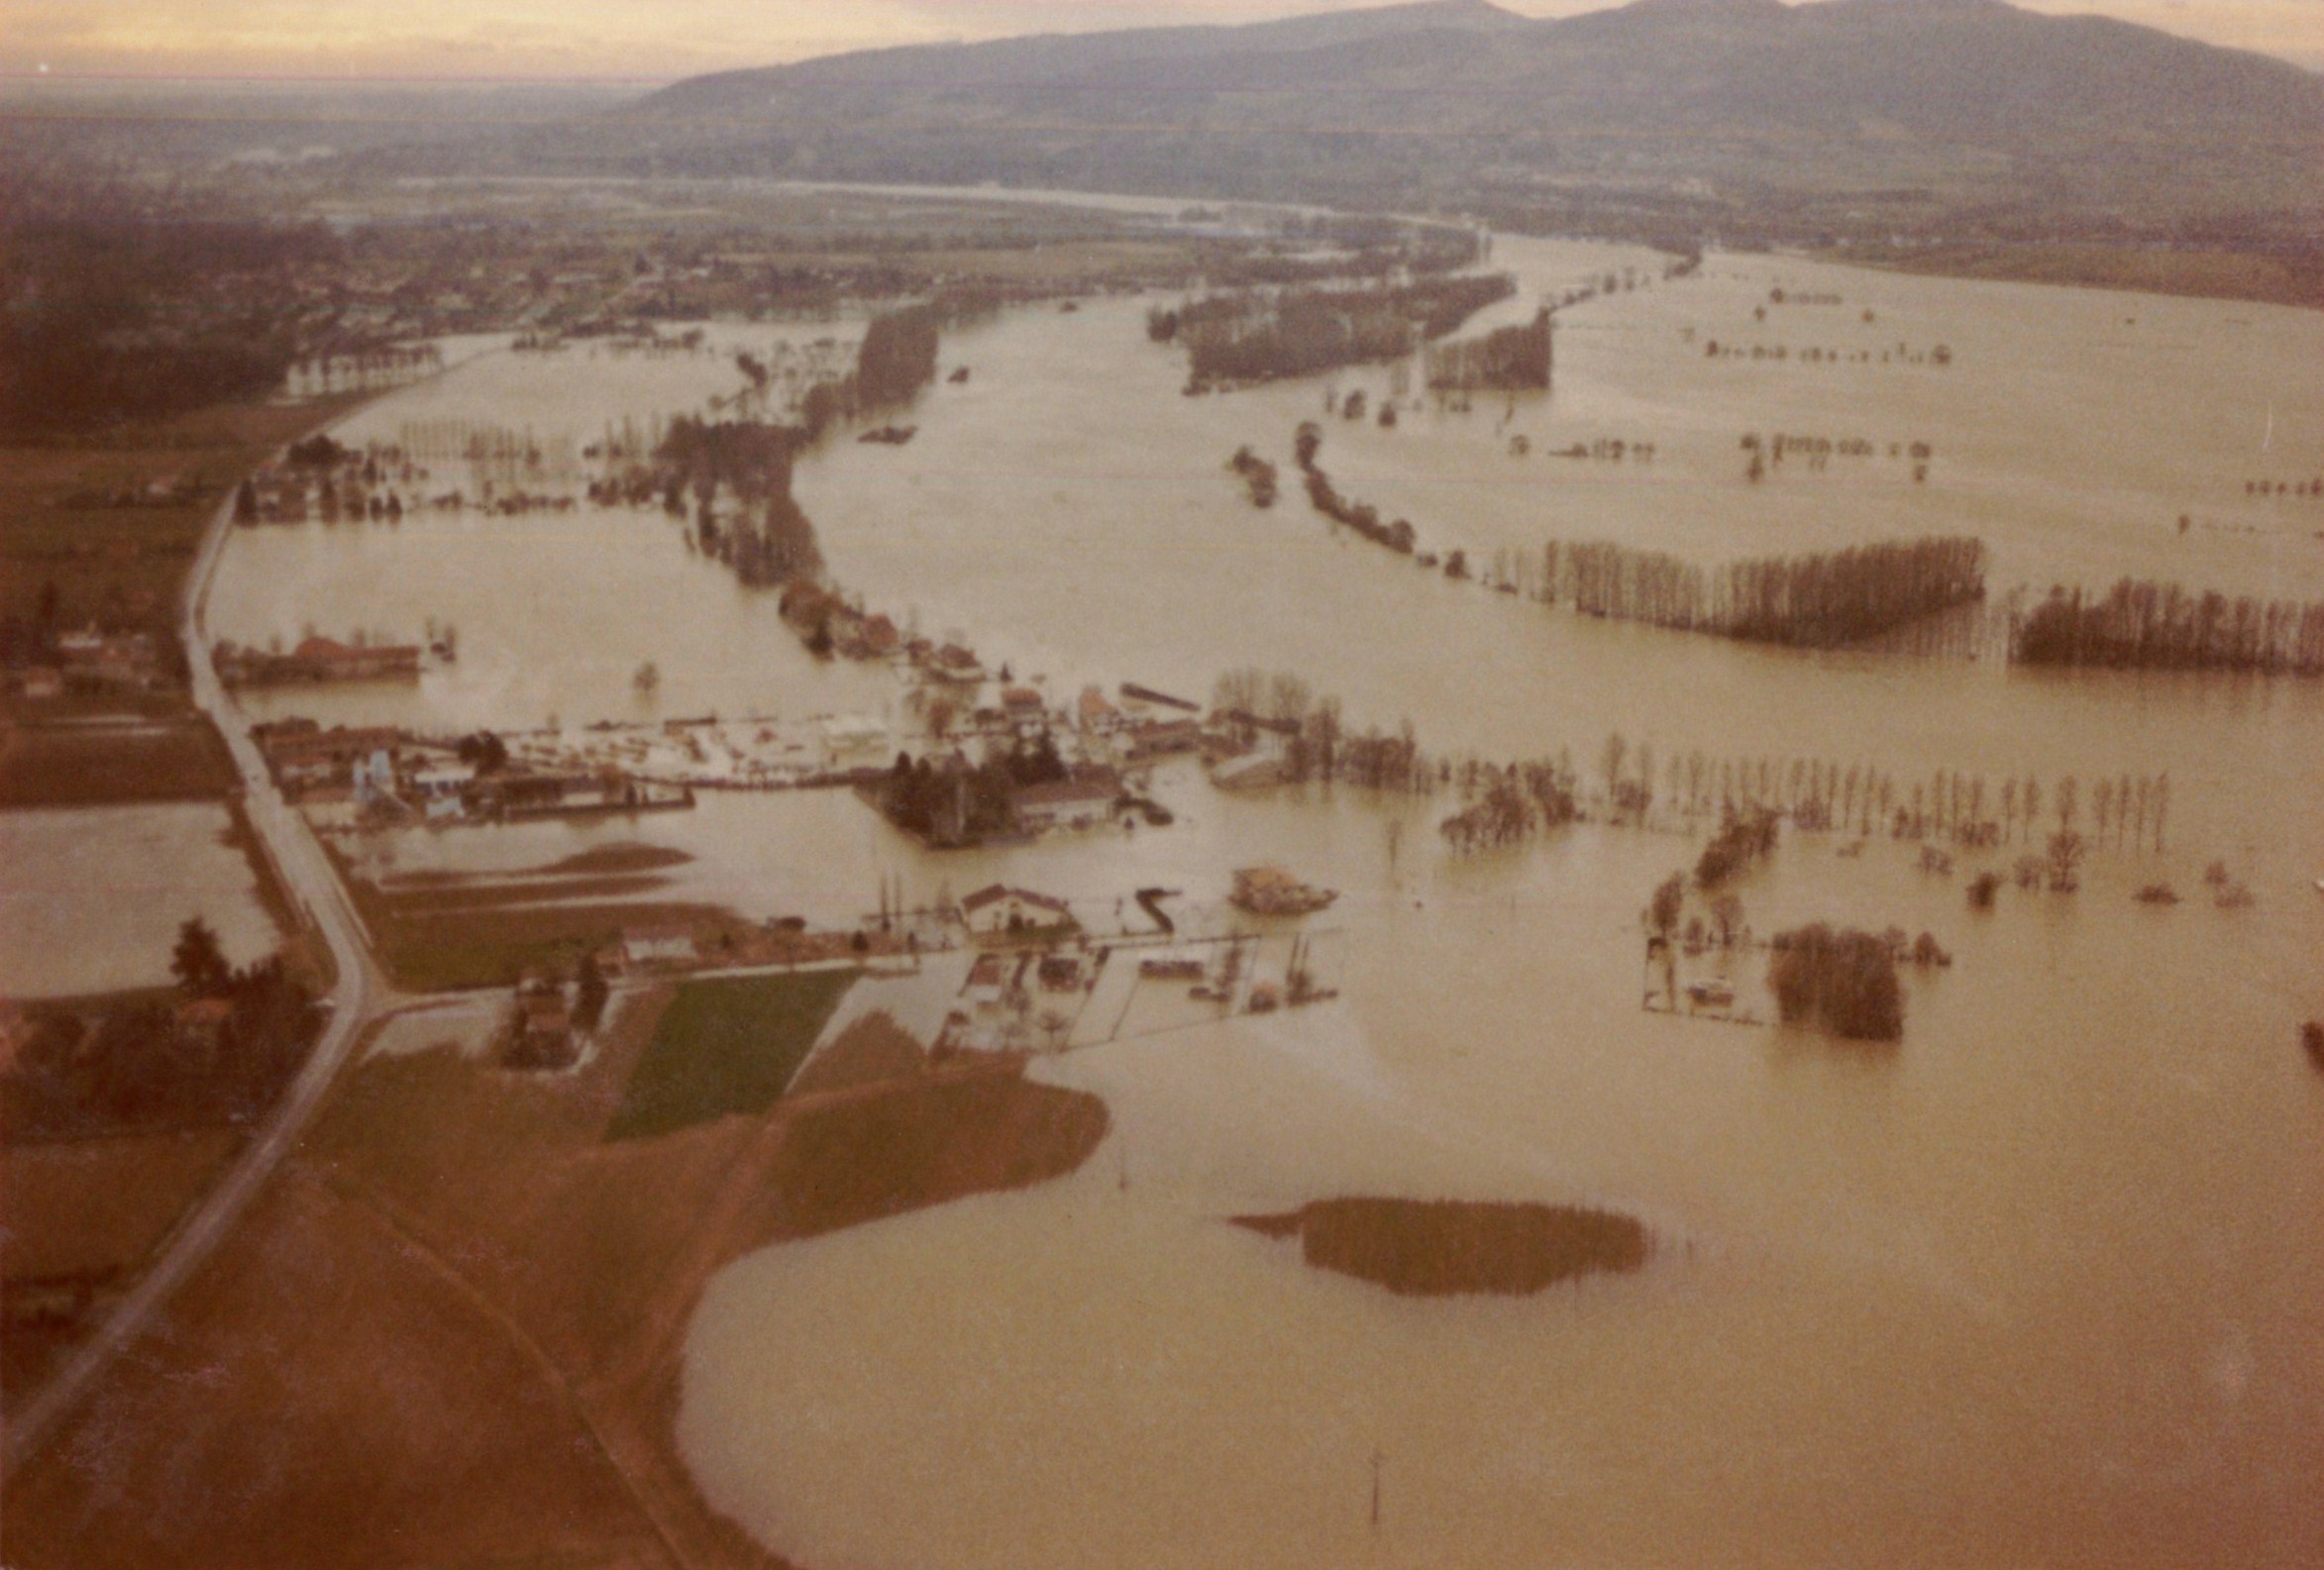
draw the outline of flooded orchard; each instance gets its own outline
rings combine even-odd
[[[514,872],[621,836],[691,852],[672,887],[757,914],[864,912],[887,876],[916,904],[1001,879],[1066,898],[1097,929],[1140,887],[1169,887],[1217,927],[1228,868],[1277,860],[1333,889],[1330,1003],[1123,1039],[1038,1060],[1035,1075],[1103,1097],[1112,1132],[1074,1177],[764,1250],[716,1277],[692,1326],[678,1436],[705,1498],[787,1558],[825,1566],[1830,1561],[2305,1563],[2323,1553],[2324,1092],[2296,1049],[2324,951],[2324,689],[2298,679],[2031,672],[1994,661],[1774,650],[1588,618],[1435,574],[1325,524],[1296,491],[1258,511],[1222,465],[1239,444],[1288,466],[1297,424],[1317,419],[1334,481],[1486,572],[1560,540],[1610,539],[1710,561],[1947,532],[1984,538],[1994,592],[2140,576],[2291,598],[2324,594],[2324,510],[2246,485],[2324,469],[2324,317],[2249,306],[1912,278],[1718,254],[1687,279],[1636,249],[1499,241],[1522,291],[1496,320],[1626,267],[1650,280],[1560,311],[1554,393],[1447,409],[1379,368],[1215,396],[1183,397],[1184,356],[1146,340],[1143,299],[1021,311],[952,334],[908,446],[836,444],[800,462],[796,487],[838,584],[876,608],[1070,691],[1127,680],[1201,700],[1226,669],[1287,670],[1342,701],[1348,727],[1412,725],[1430,756],[1597,760],[1610,731],[1658,756],[1868,764],[1897,776],[2168,777],[2168,832],[2092,853],[2073,895],[2007,889],[1981,912],[1961,885],[2038,841],[1967,856],[1958,876],[1921,869],[1916,842],[1800,833],[1734,884],[1759,936],[1812,920],[1936,934],[1955,963],[1908,974],[1902,1045],[1853,1048],[1802,1030],[1644,1011],[1639,910],[1663,877],[1692,865],[1711,821],[1664,810],[1650,829],[1583,823],[1509,851],[1455,857],[1434,830],[1458,802],[1314,785],[1230,795],[1182,763],[1154,776],[1173,825],[930,854],[842,792],[740,792],[633,825],[383,832],[344,842],[370,871]],[[735,712],[902,714],[902,690],[882,668],[824,663],[659,512],[575,512],[237,530],[211,603],[217,633],[253,645],[367,621],[459,623],[460,661],[409,685],[269,693],[253,707],[446,732]],[[1516,1297],[1406,1298],[1324,1270],[1231,1220],[1356,1195],[1593,1205],[1641,1219],[1653,1237],[1645,1266]],[[731,361],[576,363],[575,353],[485,358],[374,404],[356,437],[476,409],[571,444],[734,390]],[[1873,455],[1746,477],[1749,434],[1869,442]],[[1394,428],[1324,412],[1325,390],[1408,404]],[[2201,895],[2214,859],[2254,896],[2230,908]],[[1763,998],[1764,955],[1737,954],[1737,992]],[[2193,895],[2174,907],[2133,898],[2158,880]]]

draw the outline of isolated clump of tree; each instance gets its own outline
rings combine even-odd
[[[794,428],[758,421],[715,422],[683,415],[672,422],[656,450],[657,481],[669,509],[683,518],[687,493],[694,497],[694,539],[702,551],[728,564],[745,584],[762,587],[819,575],[823,562],[813,527],[792,494],[792,457],[803,436]],[[722,494],[732,497],[724,513],[716,505]]]
[[[1669,555],[1605,542],[1549,543],[1543,554],[1540,597],[1547,603],[1567,603],[1581,613],[1794,647],[1834,648],[1865,640],[1984,596],[1985,551],[1981,541],[1965,537],[1933,537],[1907,542],[1882,542],[1836,552],[1735,562],[1708,571]]]
[[[1495,329],[1479,338],[1430,347],[1426,356],[1426,386],[1435,391],[1518,390],[1547,390],[1551,384],[1553,359],[1551,311],[1543,306],[1530,324]]]
[[[2080,588],[2054,587],[2046,598],[2012,622],[2009,654],[2013,663],[2046,666],[2224,670],[2324,675],[2324,601],[2264,600],[2248,595],[2230,599],[2215,591],[2194,594],[2178,585],[2123,578],[2102,598],[2088,598]]]
[[[902,405],[935,380],[943,307],[934,303],[907,307],[874,317],[859,348],[854,390],[859,412],[874,412]]]
[[[247,1124],[269,1106],[307,1056],[323,1021],[311,994],[273,957],[240,970],[230,965],[208,925],[197,918],[183,923],[171,957],[179,1006],[150,998],[112,1009],[92,1023],[75,1010],[38,1006],[28,1015],[29,1031],[0,1086],[0,1125],[10,1143],[77,1139],[133,1129]]]
[[[1291,672],[1265,673],[1253,668],[1240,668],[1223,673],[1214,687],[1213,718],[1240,743],[1252,743],[1262,728],[1279,737],[1285,777],[1294,782],[1341,783],[1384,791],[1426,792],[1437,782],[1437,766],[1421,754],[1411,720],[1403,720],[1392,733],[1371,725],[1358,732],[1343,726],[1339,699],[1330,695],[1315,695],[1308,681]]]
[[[1883,1042],[1901,1040],[1903,1028],[1903,1000],[1892,944],[1876,934],[1818,923],[1775,935],[1768,980],[1785,1023],[1808,1024],[1845,1039]]]
[[[952,321],[982,313],[987,307],[972,296],[949,296],[874,316],[858,348],[855,367],[848,374],[816,382],[801,395],[795,432],[799,446],[812,446],[843,420],[890,410],[904,405],[935,380],[942,326]]]
[[[972,767],[956,757],[940,760],[899,753],[890,771],[867,792],[875,805],[896,825],[939,847],[970,846],[1014,827],[1014,793],[1017,785],[1004,757],[993,756]]]
[[[1464,854],[1510,846],[1570,822],[1580,814],[1572,770],[1542,759],[1501,768],[1485,765],[1471,786],[1474,795],[1467,805],[1441,822],[1440,832],[1451,849]]]
[[[1749,864],[1772,853],[1777,840],[1778,815],[1772,808],[1754,807],[1739,812],[1729,808],[1720,829],[1707,843],[1693,872],[1697,887],[1708,891],[1718,888]]]
[[[1272,507],[1278,495],[1278,472],[1275,465],[1256,456],[1250,447],[1246,445],[1239,448],[1229,461],[1227,468],[1243,479],[1250,502],[1255,506],[1262,509]]]
[[[1148,316],[1148,337],[1180,343],[1188,351],[1191,387],[1259,382],[1315,374],[1344,366],[1402,359],[1422,344],[1446,336],[1478,311],[1515,293],[1515,280],[1506,274],[1429,277],[1400,285],[1346,288],[1244,289],[1207,296]]]
[[[291,467],[335,471],[361,455],[341,445],[324,432],[290,444],[285,450],[285,460]]]

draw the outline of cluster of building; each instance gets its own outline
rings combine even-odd
[[[213,661],[221,680],[229,686],[364,680],[416,680],[421,673],[422,651],[418,645],[351,645],[320,636],[309,636],[286,653],[258,650],[222,640],[213,650]]]
[[[613,770],[571,772],[537,770],[520,765],[485,769],[456,746],[422,740],[393,727],[321,727],[312,719],[294,718],[255,725],[252,734],[284,795],[303,802],[351,802],[360,812],[414,821],[504,820],[691,806],[691,790],[635,779]]]
[[[234,517],[239,524],[294,524],[309,521],[398,521],[418,499],[414,488],[428,476],[400,454],[375,448],[352,449],[332,444],[321,448],[300,447],[264,463],[236,490]]]
[[[163,672],[154,637],[146,631],[106,632],[93,625],[59,633],[53,638],[53,663],[35,663],[24,668],[17,679],[23,697],[36,700],[58,698],[70,689],[149,690],[164,685]]]

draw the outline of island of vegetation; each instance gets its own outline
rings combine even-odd
[[[1903,1035],[1903,1001],[1892,945],[1878,935],[1817,923],[1775,935],[1768,979],[1784,1022],[1811,1025],[1847,1041],[1895,1042]]]
[[[1156,308],[1148,317],[1148,336],[1158,343],[1178,342],[1188,351],[1190,392],[1310,375],[1346,366],[1404,359],[1422,344],[1447,336],[1478,311],[1516,293],[1515,280],[1506,273],[1427,278],[1397,286],[1240,290],[1207,296],[1171,309]]]
[[[2192,593],[2175,584],[2123,578],[2102,598],[2086,598],[2081,588],[2055,587],[2034,609],[2013,620],[2009,650],[2012,663],[2043,666],[2215,670],[2309,676],[2324,674],[2324,601],[2302,603],[2244,595],[2231,600],[2217,591]]]
[[[1291,1212],[1234,1216],[1234,1224],[1276,1238],[1300,1237],[1305,1263],[1378,1285],[1401,1296],[1527,1295],[1592,1273],[1631,1273],[1644,1266],[1652,1247],[1648,1230],[1634,1217],[1592,1207],[1505,1202],[1426,1201],[1358,1197],[1317,1201]]]

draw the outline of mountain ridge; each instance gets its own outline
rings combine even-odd
[[[1563,18],[1528,19],[1481,0],[1427,1],[1230,27],[1153,28],[885,49],[690,78],[531,148],[549,164],[619,171],[944,184],[993,182],[1153,194],[1271,198],[1468,213],[1517,227],[1573,226],[1796,239],[2124,237],[2316,236],[2324,210],[2324,79],[2284,62],[2099,17],[2049,17],[1994,0],[1650,0]]]

